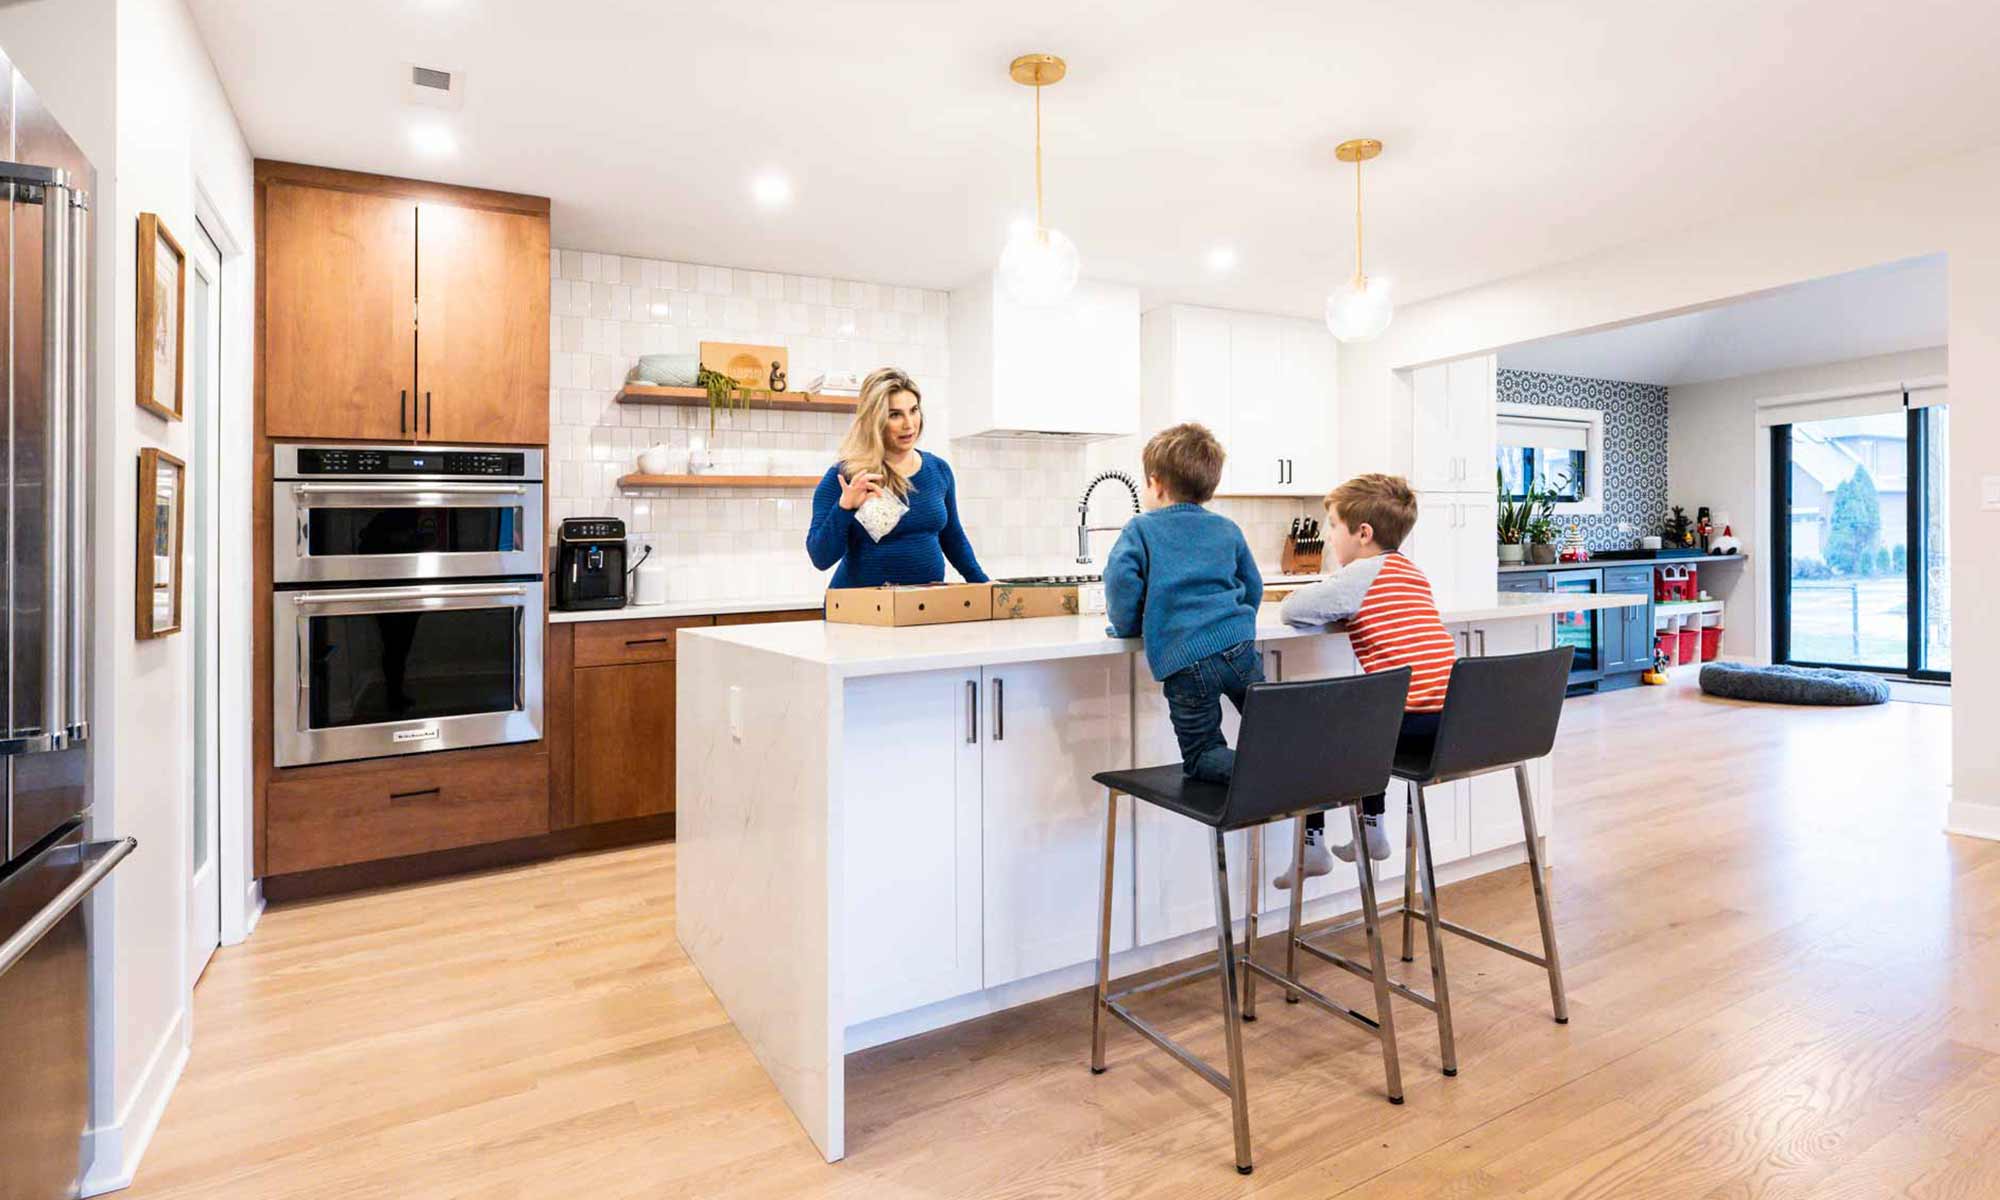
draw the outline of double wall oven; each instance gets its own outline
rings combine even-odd
[[[535,740],[541,737],[545,553],[542,450],[437,446],[279,444],[274,446],[273,561],[274,765],[285,767]]]

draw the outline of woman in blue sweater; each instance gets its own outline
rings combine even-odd
[[[830,587],[852,587],[943,582],[947,560],[967,582],[988,582],[959,520],[954,475],[943,459],[916,450],[923,426],[920,391],[901,370],[886,367],[871,373],[863,383],[854,422],[840,446],[840,461],[828,470],[815,492],[813,514],[806,542],[811,563],[822,571],[839,563]],[[895,517],[899,503],[908,509]]]

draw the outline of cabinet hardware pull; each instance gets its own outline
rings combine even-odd
[[[1478,639],[1478,657],[1487,657],[1487,648],[1485,632],[1484,628],[1476,628],[1472,632],[1476,634]]]
[[[1274,649],[1271,651],[1273,662],[1273,682],[1282,682],[1284,678],[1282,660],[1282,650]]]
[[[978,717],[977,713],[978,697],[978,686],[976,680],[968,679],[966,683],[966,728],[965,743],[976,744],[978,740]]]
[[[1004,681],[996,677],[992,682],[993,697],[992,702],[992,737],[995,742],[1004,741]]]
[[[670,635],[638,639],[629,639],[625,641],[625,646],[637,646],[668,643],[671,639]]]
[[[428,796],[436,796],[441,794],[441,789],[437,787],[428,788],[410,791],[391,793],[389,798],[392,803],[406,801]]]
[[[399,390],[399,436],[408,434],[408,420],[407,416],[408,400],[408,389]]]
[[[431,393],[427,390],[424,395],[425,410],[424,419],[424,431],[426,436],[430,436],[432,408]]]

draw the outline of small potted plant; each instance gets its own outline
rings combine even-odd
[[[1553,565],[1557,559],[1556,534],[1552,516],[1539,514],[1528,523],[1527,534],[1528,546],[1527,561],[1535,565]]]
[[[1535,486],[1530,482],[1527,499],[1518,501],[1510,496],[1502,473],[1496,468],[1496,483],[1498,502],[1496,530],[1498,543],[1498,559],[1501,565],[1518,565],[1524,561],[1523,540],[1530,515],[1537,499]]]

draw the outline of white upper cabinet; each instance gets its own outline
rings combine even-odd
[[[1045,435],[1086,439],[1126,436],[1139,431],[1140,361],[1140,317],[1136,288],[1080,280],[1064,302],[1039,309],[1013,303],[991,275],[952,293],[950,314],[951,384],[950,434],[954,437],[988,434]]]
[[[1218,495],[1320,496],[1334,484],[1333,407],[1337,398],[1336,344],[1321,324],[1309,320],[1190,306],[1170,306],[1147,313],[1143,323],[1144,359],[1142,424],[1145,435],[1186,420],[1206,424],[1223,441],[1229,457]]]
[[[1482,356],[1415,369],[1411,374],[1412,486],[1421,491],[1492,492],[1495,461],[1495,357]]]
[[[1400,548],[1425,574],[1439,604],[1480,599],[1493,589],[1497,575],[1497,498],[1490,492],[1418,492],[1418,521]]]

